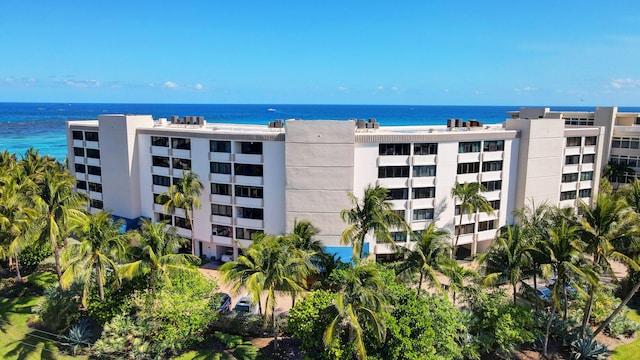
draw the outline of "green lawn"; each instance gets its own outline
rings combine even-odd
[[[14,297],[7,297],[4,293],[0,298],[0,358],[5,359],[72,359],[79,357],[64,356],[58,348],[54,337],[28,327],[27,322],[32,313],[32,309],[42,298],[27,290],[13,293]],[[45,287],[56,281],[55,275],[48,273],[31,274],[28,278],[28,282],[38,287]]]
[[[613,352],[612,360],[628,360],[637,359],[640,352],[640,336],[635,341],[629,344],[617,347]],[[632,309],[627,315],[627,317],[636,322],[640,324],[640,311],[637,309]]]

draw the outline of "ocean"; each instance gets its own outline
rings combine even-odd
[[[207,123],[227,123],[264,124],[277,119],[295,118],[313,120],[344,120],[352,118],[375,118],[382,126],[405,125],[445,125],[448,118],[474,119],[490,124],[501,123],[507,118],[506,111],[518,110],[520,106],[448,106],[402,105],[298,105],[276,104],[116,104],[85,103],[0,103],[0,150],[7,149],[11,153],[22,154],[30,147],[38,148],[40,153],[50,155],[63,162],[66,156],[66,121],[97,119],[100,114],[150,114],[155,119],[163,117],[193,115],[204,116]],[[552,110],[593,111],[595,107],[552,107]],[[640,107],[620,108],[620,111],[640,112]]]

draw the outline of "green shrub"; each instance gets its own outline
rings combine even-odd
[[[128,358],[137,359],[144,359],[149,358],[153,348],[151,343],[147,337],[149,330],[148,324],[138,324],[133,316],[117,315],[105,324],[101,337],[96,342],[93,348],[95,356],[102,359],[107,359],[120,358],[123,354],[127,354]]]
[[[45,291],[43,301],[36,306],[35,311],[37,318],[34,323],[35,326],[40,327],[52,332],[64,333],[74,324],[78,323],[82,314],[80,311],[81,301],[78,287],[75,283],[69,291],[61,291],[57,285],[52,286]]]
[[[624,337],[630,337],[634,335],[638,330],[640,326],[634,321],[626,317],[625,313],[628,311],[624,311],[613,318],[607,327],[607,331],[610,336],[615,337],[620,339]]]
[[[574,341],[571,345],[571,360],[596,360],[605,359],[609,356],[609,352],[606,346],[590,338],[582,338]]]
[[[214,337],[225,345],[226,348],[234,348],[243,343],[243,340],[241,336],[223,333],[219,331],[215,331],[214,333]]]
[[[267,327],[264,326],[264,320],[262,316],[251,314],[240,314],[236,312],[232,312],[225,314],[220,314],[218,320],[211,323],[211,328],[214,330],[229,334],[238,335],[244,337],[259,337],[272,335]]]
[[[23,276],[28,275],[34,272],[43,260],[52,255],[52,251],[50,246],[42,246],[41,244],[33,243],[21,251],[19,257],[19,263],[21,272]]]

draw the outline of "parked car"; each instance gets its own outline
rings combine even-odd
[[[218,300],[217,305],[218,303],[217,311],[222,312],[226,312],[231,311],[231,297],[226,293],[218,293],[214,295],[217,299]]]
[[[566,289],[568,294],[573,294],[577,293],[577,292],[576,288],[572,286],[569,282],[567,282]],[[552,287],[555,283],[556,279],[554,278],[553,278],[549,280],[549,284],[548,287]]]
[[[234,260],[233,257],[233,250],[227,250],[221,257],[221,262],[226,263]]]
[[[250,296],[246,295],[245,295],[237,302],[233,310],[236,312],[242,313],[246,313],[251,314],[256,313],[257,309],[256,305],[253,301]]]
[[[548,288],[547,287],[540,289],[536,289],[536,292],[539,298],[545,300],[547,300],[551,298],[551,290]]]

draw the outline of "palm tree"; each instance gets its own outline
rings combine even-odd
[[[199,198],[203,189],[203,185],[199,180],[198,175],[188,170],[183,172],[183,177],[178,183],[170,186],[168,190],[159,196],[159,201],[164,204],[164,208],[166,212],[173,213],[176,208],[184,209],[186,217],[190,224],[191,238],[191,254],[195,256],[195,243],[193,213],[202,206]]]
[[[402,260],[395,265],[397,275],[419,272],[418,293],[420,293],[424,277],[441,292],[442,288],[437,276],[437,271],[441,271],[441,266],[445,260],[449,259],[449,255],[451,251],[451,245],[449,240],[450,234],[447,230],[437,228],[434,223],[430,223],[426,229],[415,236],[415,244],[412,250],[402,247],[399,248],[400,254],[405,256]]]
[[[383,294],[383,282],[377,264],[367,261],[357,262],[354,267],[343,272],[340,280],[335,289],[335,296],[329,309],[335,315],[323,335],[323,342],[326,347],[330,347],[344,335],[349,344],[353,346],[355,358],[366,359],[366,351],[363,336],[363,325],[366,324],[369,329],[373,329],[373,335],[380,341],[384,340],[386,329],[381,316],[389,304]]]
[[[507,225],[500,229],[495,241],[491,246],[489,251],[479,256],[479,262],[484,265],[484,270],[486,274],[482,281],[484,285],[494,285],[508,282],[513,287],[513,303],[516,304],[517,285],[523,281],[525,272],[532,262],[529,252],[527,250],[527,241],[525,233],[520,225]]]
[[[470,279],[477,278],[478,274],[474,271],[469,269],[466,269],[459,265],[456,260],[448,259],[440,265],[442,274],[446,276],[449,280],[448,289],[452,296],[452,302],[455,306],[456,302],[456,294],[464,288],[466,279]]]
[[[640,180],[636,178],[632,182],[624,185],[620,187],[616,193],[616,195],[621,197],[625,199],[628,205],[632,207],[636,213],[640,214]]]
[[[82,304],[86,307],[89,293],[92,286],[91,278],[94,273],[98,286],[100,300],[104,300],[104,287],[108,270],[115,271],[117,268],[116,261],[123,257],[129,243],[129,237],[120,233],[120,226],[114,222],[109,212],[101,211],[95,214],[90,215],[87,222],[83,224],[76,234],[81,242],[70,245],[63,254],[63,258],[67,260],[65,269],[62,276],[62,283],[67,290],[75,280],[80,280],[84,283],[82,300]]]
[[[603,176],[612,183],[619,183],[625,181],[618,181],[626,175],[631,175],[631,176],[635,175],[635,171],[625,162],[620,163],[611,161],[609,161],[607,165],[605,165],[603,172]]]
[[[470,220],[471,216],[479,212],[485,212],[489,214],[493,214],[493,208],[482,192],[487,191],[482,184],[476,182],[460,184],[457,180],[456,183],[451,190],[451,195],[454,200],[454,205],[459,206],[460,212],[460,217],[457,231],[456,232],[455,242],[453,246],[452,258],[455,258],[457,252],[459,240],[461,232],[463,214],[468,214]]]
[[[140,234],[137,247],[132,248],[131,255],[134,260],[121,266],[117,271],[120,278],[129,279],[145,275],[150,275],[151,287],[152,291],[158,285],[158,281],[162,281],[171,286],[170,271],[186,271],[197,272],[193,265],[199,263],[199,258],[188,254],[179,254],[175,253],[183,244],[184,239],[177,234],[174,227],[166,228],[166,222],[155,223],[148,219],[144,219],[141,225]]]
[[[375,239],[384,241],[388,243],[394,243],[391,237],[390,231],[390,227],[400,227],[406,230],[407,226],[403,218],[393,211],[389,202],[388,190],[377,185],[376,186],[368,185],[364,191],[363,200],[359,200],[352,192],[347,194],[353,206],[351,209],[343,209],[340,214],[342,220],[350,225],[342,233],[341,244],[351,244],[353,247],[353,257],[360,259],[363,257],[366,234],[373,233]]]
[[[616,278],[610,261],[616,259],[628,264],[632,260],[620,252],[616,251],[615,246],[627,240],[637,233],[637,226],[638,216],[624,200],[618,200],[612,195],[600,194],[591,206],[584,203],[580,203],[581,217],[581,237],[586,245],[584,252],[593,256],[592,260],[598,272]],[[584,332],[589,319],[597,284],[589,285],[589,297],[585,309],[581,329],[582,337]]]

